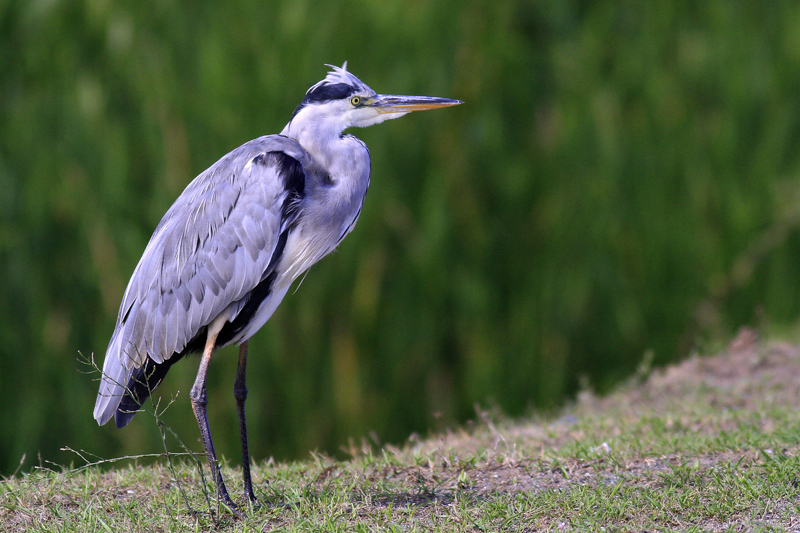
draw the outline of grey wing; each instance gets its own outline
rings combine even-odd
[[[291,222],[292,188],[303,182],[302,172],[308,156],[295,141],[281,136],[267,136],[249,142],[228,154],[190,183],[159,223],[134,272],[124,295],[114,332],[107,350],[94,416],[101,425],[113,416],[133,370],[142,366],[148,356],[158,364],[183,350],[199,331],[223,312],[228,312],[231,321],[240,311],[248,293],[265,277],[280,234]]]

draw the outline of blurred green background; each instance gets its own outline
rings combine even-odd
[[[92,418],[97,376],[85,373],[77,352],[102,360],[126,283],[160,217],[192,178],[230,150],[252,138],[281,130],[309,86],[325,76],[324,63],[343,64],[379,92],[443,96],[465,100],[465,106],[407,117],[355,133],[369,145],[373,159],[372,184],[359,225],[337,252],[316,265],[250,345],[248,414],[254,459],[305,457],[313,449],[336,453],[347,440],[372,433],[385,443],[470,420],[476,403],[515,416],[559,405],[583,382],[602,392],[633,372],[648,352],[659,365],[686,355],[699,344],[724,339],[743,324],[793,328],[800,311],[800,6],[795,2],[665,1],[357,0],[225,1],[0,0],[0,474],[11,474],[26,453],[25,470],[43,461],[77,461],[62,445],[108,457],[161,450],[153,417],[142,414],[125,430],[97,426]],[[233,389],[235,347],[214,358],[209,378],[210,414],[218,452],[239,464]],[[179,394],[164,420],[197,450],[202,449],[187,395],[197,368],[197,358],[176,365],[160,390],[165,399]]]

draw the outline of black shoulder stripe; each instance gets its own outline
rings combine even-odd
[[[297,210],[301,201],[305,194],[305,170],[300,162],[286,153],[279,151],[268,154],[275,159],[278,172],[283,184],[284,189],[287,193],[283,204],[281,208],[281,228],[285,230],[287,224],[293,223],[298,214]]]
[[[284,189],[288,192],[290,196],[303,196],[305,187],[305,172],[301,162],[282,151],[269,152],[269,154],[276,162],[278,172],[281,178]]]

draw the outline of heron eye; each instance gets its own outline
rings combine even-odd
[[[355,96],[350,99],[350,103],[354,106],[358,107],[361,103],[361,98],[357,96]]]

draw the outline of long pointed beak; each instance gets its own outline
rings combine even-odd
[[[462,101],[447,98],[420,96],[384,95],[377,95],[374,101],[368,104],[380,113],[406,113],[416,111],[434,109],[462,104]]]

